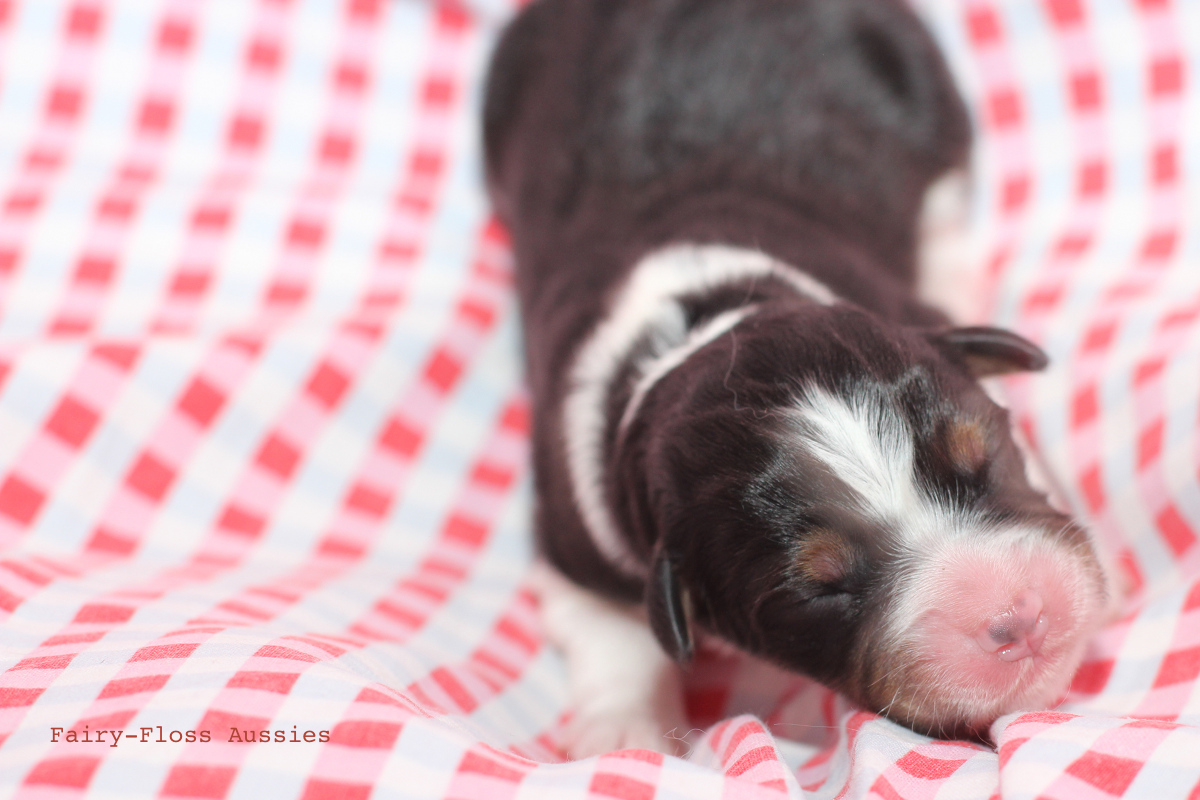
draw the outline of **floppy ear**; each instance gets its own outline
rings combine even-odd
[[[933,342],[950,351],[965,363],[972,376],[978,379],[1017,372],[1041,370],[1047,366],[1049,359],[1037,345],[1014,333],[995,327],[980,326],[955,328],[931,335]]]
[[[645,599],[651,629],[666,653],[677,662],[685,663],[691,660],[694,650],[689,617],[689,601],[686,590],[679,580],[676,568],[671,559],[660,544],[646,584]]]

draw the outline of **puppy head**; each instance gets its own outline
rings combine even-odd
[[[889,324],[847,305],[808,310],[801,326],[795,315],[764,307],[666,378],[656,392],[685,399],[647,435],[646,463],[650,480],[640,503],[661,533],[647,590],[654,627],[669,652],[686,657],[690,644],[688,616],[747,650],[836,687],[863,704],[919,731],[942,736],[981,735],[997,716],[1017,709],[1043,707],[1064,691],[1098,620],[1104,593],[1103,579],[1087,535],[1029,486],[1004,413],[977,385],[976,376],[1044,365],[1040,350],[1014,335],[989,329],[931,333]],[[654,419],[655,398],[647,397],[646,419]]]

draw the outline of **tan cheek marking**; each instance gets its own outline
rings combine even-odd
[[[988,452],[988,443],[987,434],[981,422],[956,420],[948,424],[945,430],[944,441],[946,452],[955,468],[964,473],[974,473],[984,465]]]

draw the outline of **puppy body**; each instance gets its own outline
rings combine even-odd
[[[963,165],[969,145],[969,121],[932,41],[900,0],[535,0],[507,31],[492,64],[485,113],[488,177],[495,205],[513,235],[533,406],[538,543],[550,563],[577,584],[617,602],[645,603],[645,620],[669,656],[689,658],[693,626],[826,683],[920,731],[977,736],[999,713],[1048,703],[1064,689],[1103,605],[1104,581],[1088,537],[1029,487],[1005,417],[975,383],[983,375],[1042,366],[1045,357],[1029,342],[995,329],[953,329],[943,314],[915,299],[918,215],[930,185]],[[571,653],[573,625],[550,626]]]

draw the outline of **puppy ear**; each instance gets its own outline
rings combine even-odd
[[[1047,366],[1049,359],[1039,346],[1016,334],[996,327],[979,326],[955,328],[937,333],[932,336],[933,342],[949,350],[965,363],[972,376],[978,379],[1017,372],[1041,370]]]
[[[694,650],[689,617],[689,600],[686,589],[681,584],[676,567],[661,545],[652,564],[645,591],[645,599],[651,629],[666,653],[679,663],[685,663],[691,660]]]

